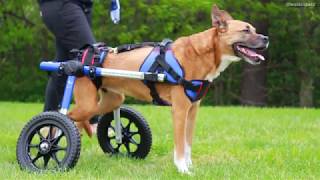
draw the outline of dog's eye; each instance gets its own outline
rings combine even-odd
[[[242,30],[242,32],[249,33],[251,33],[250,29],[246,29]]]

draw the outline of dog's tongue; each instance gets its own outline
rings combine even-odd
[[[261,55],[256,53],[256,52],[246,48],[242,48],[242,49],[248,56],[253,57],[259,58],[261,60],[265,60],[264,56]]]
[[[257,54],[257,57],[262,60],[265,61],[265,57],[259,54]]]

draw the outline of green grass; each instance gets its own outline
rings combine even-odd
[[[0,107],[0,117],[1,121],[0,132],[0,179],[125,179],[320,179],[320,111],[315,109],[283,109],[227,107],[202,107],[198,116],[193,149],[193,176],[182,175],[177,172],[172,160],[173,141],[171,117],[169,108],[150,106],[132,106],[145,116],[149,123],[153,134],[153,147],[146,160],[135,160],[123,157],[111,157],[102,153],[95,137],[91,139],[83,135],[80,160],[73,170],[63,173],[54,173],[34,174],[21,171],[17,163],[15,155],[16,142],[20,132],[27,121],[42,110],[42,104],[26,104],[1,102]]]

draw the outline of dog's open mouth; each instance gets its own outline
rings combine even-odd
[[[264,55],[263,57],[260,53],[259,55],[258,52],[262,52],[265,48],[251,48],[239,43],[237,43],[233,45],[233,48],[237,56],[241,57],[242,58],[246,61],[251,64],[258,64],[265,60]]]

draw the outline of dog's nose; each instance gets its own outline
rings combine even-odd
[[[261,35],[261,37],[264,43],[267,44],[269,43],[269,37],[267,36]]]

